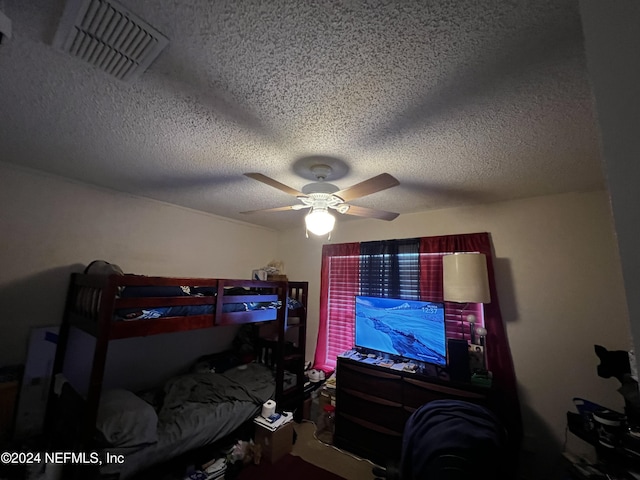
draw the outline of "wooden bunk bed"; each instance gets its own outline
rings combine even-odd
[[[106,275],[72,274],[53,369],[54,377],[63,373],[71,329],[78,328],[95,338],[95,343],[87,391],[81,396],[82,407],[73,445],[63,445],[78,451],[95,450],[96,424],[100,404],[109,344],[114,340],[222,326],[254,323],[267,327],[268,337],[257,341],[260,352],[255,360],[272,370],[275,381],[274,397],[279,409],[293,410],[298,417],[302,413],[306,328],[307,282],[267,281],[219,279],[154,277],[138,275]],[[47,429],[54,433],[59,399],[53,383],[47,418]],[[289,383],[284,382],[288,373]]]

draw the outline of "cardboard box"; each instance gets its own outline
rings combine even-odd
[[[292,451],[294,430],[292,420],[274,431],[271,431],[258,425],[256,427],[254,443],[261,445],[262,451],[261,456],[263,461],[270,463],[274,463],[284,456]]]
[[[252,271],[252,274],[251,279],[254,280],[264,281],[267,280],[267,275],[268,277],[267,271],[263,269],[257,269]]]
[[[267,275],[267,280],[272,281],[286,281],[288,280],[287,275],[279,274],[269,274],[271,275]]]

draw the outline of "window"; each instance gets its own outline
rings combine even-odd
[[[359,283],[357,273],[359,269],[360,256],[336,256],[329,259],[326,330],[327,331],[326,360],[324,364],[333,368],[338,355],[352,348],[354,341],[354,320],[355,296],[359,294]],[[329,362],[330,358],[334,360]]]
[[[419,239],[405,239],[376,242],[361,242],[359,255],[360,261],[359,281],[362,295],[378,297],[399,298],[410,300],[418,300],[420,295],[419,284]]]
[[[320,329],[315,360],[315,367],[331,369],[335,367],[337,356],[354,346],[355,295],[362,295],[419,300],[442,301],[442,257],[446,253],[418,253],[417,248],[407,247],[407,241],[402,243],[396,252],[361,254],[368,248],[352,249],[351,253],[323,251],[320,320]],[[465,320],[470,313],[477,317],[476,326],[483,326],[483,311],[482,304],[459,304],[452,302],[445,302],[445,314],[447,338],[470,339],[470,326]],[[370,244],[383,242],[366,242]]]

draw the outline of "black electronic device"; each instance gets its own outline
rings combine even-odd
[[[447,343],[448,353],[448,370],[450,379],[454,381],[469,381],[471,375],[469,363],[469,359],[468,344],[466,340],[458,339],[448,339]]]

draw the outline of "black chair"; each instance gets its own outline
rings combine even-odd
[[[508,457],[506,453],[507,434],[501,423],[493,413],[484,407],[468,402],[456,400],[436,400],[423,405],[411,415],[405,426],[400,465],[388,465],[386,469],[373,468],[374,475],[391,480],[468,480],[471,476],[501,480],[509,479]]]

